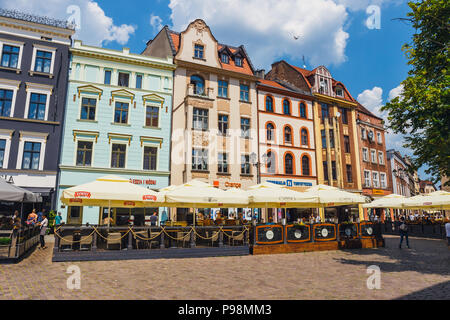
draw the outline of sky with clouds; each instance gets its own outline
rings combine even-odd
[[[386,118],[379,108],[402,91],[400,83],[407,76],[408,68],[401,46],[410,41],[414,30],[411,26],[395,19],[406,15],[409,10],[406,0],[223,0],[157,0],[153,1],[131,0],[124,2],[101,0],[0,0],[0,7],[75,21],[78,25],[75,37],[88,44],[118,49],[124,46],[129,47],[132,52],[139,53],[145,48],[145,43],[165,25],[176,31],[183,31],[189,22],[197,18],[204,19],[219,42],[237,46],[244,44],[256,69],[270,70],[271,63],[284,59],[295,65],[311,69],[324,64],[331,72],[333,77],[346,85],[353,97],[378,116]],[[403,154],[413,154],[402,147],[402,136],[390,133],[387,138],[388,148],[395,148]],[[422,178],[426,178],[422,167],[419,172]]]

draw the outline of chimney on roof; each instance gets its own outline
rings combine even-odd
[[[264,79],[265,77],[265,70],[263,69],[258,69],[260,70],[256,70],[255,73],[256,77],[261,78],[259,79]]]

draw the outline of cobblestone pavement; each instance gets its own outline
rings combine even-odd
[[[51,263],[52,243],[47,250],[37,250],[20,263],[12,265],[6,264],[0,265],[0,299],[219,299],[450,299],[450,250],[443,240],[437,240],[410,238],[411,249],[398,250],[398,237],[386,235],[386,248],[251,256],[179,259],[138,260],[64,263]],[[69,276],[65,271],[73,263],[81,269],[81,289],[75,290],[67,289],[66,281]],[[366,284],[368,276],[367,267],[371,265],[378,265],[381,270],[381,289],[368,290]]]

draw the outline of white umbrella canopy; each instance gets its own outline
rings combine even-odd
[[[307,208],[316,207],[318,204],[318,200],[316,196],[302,192],[298,192],[276,184],[268,182],[264,182],[250,187],[246,192],[250,201],[249,207],[254,208],[298,208],[302,207]]]
[[[388,195],[383,197],[375,200],[370,203],[362,204],[363,208],[386,208],[403,209],[404,205],[407,200],[407,198],[401,195],[395,194],[390,194]]]
[[[99,178],[92,182],[76,186],[63,190],[61,200],[64,203],[71,206],[83,206],[87,205],[91,206],[114,207],[151,207],[164,202],[164,197],[157,192],[131,183],[126,179],[111,175]]]
[[[345,191],[335,187],[320,184],[307,189],[303,194],[313,197],[317,197],[318,201],[317,207],[324,207],[339,206],[366,203],[366,197],[361,195]]]
[[[39,195],[17,186],[9,183],[0,177],[0,201],[23,202],[39,202],[43,200]]]
[[[162,189],[161,191],[165,197],[165,206],[174,207],[210,208],[229,207],[246,207],[249,201],[247,195],[244,193],[239,194],[219,189],[199,180],[194,179],[184,184],[176,186],[172,186]]]
[[[424,195],[419,195],[409,198],[405,201],[404,208],[407,209],[450,209],[450,192],[441,190],[437,191]]]

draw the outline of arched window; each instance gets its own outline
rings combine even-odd
[[[193,84],[194,88],[194,94],[203,95],[205,94],[204,85],[204,79],[197,75],[192,75],[190,79],[190,83]]]
[[[270,173],[275,173],[276,164],[275,159],[275,155],[272,151],[268,151],[270,152],[267,152],[266,164],[267,172]]]
[[[270,141],[274,140],[274,125],[272,123],[268,123],[266,127],[267,136],[267,140]]]
[[[306,106],[302,101],[300,104],[300,117],[303,118],[307,118],[307,115]]]
[[[285,174],[293,174],[293,156],[289,153],[285,155],[284,163],[285,167]]]
[[[265,103],[266,109],[266,111],[271,112],[273,112],[273,98],[271,96],[267,96],[266,99]]]
[[[290,103],[288,99],[284,99],[283,102],[283,113],[286,115],[290,115]]]
[[[292,142],[292,131],[290,127],[288,126],[287,125],[284,129],[284,142],[287,143],[291,144]]]
[[[302,129],[301,130],[301,144],[304,145],[308,146],[309,145],[308,142],[309,138],[308,140],[308,131],[304,128]]]
[[[302,166],[302,175],[309,176],[310,176],[310,161],[308,156],[304,155],[301,160]]]

